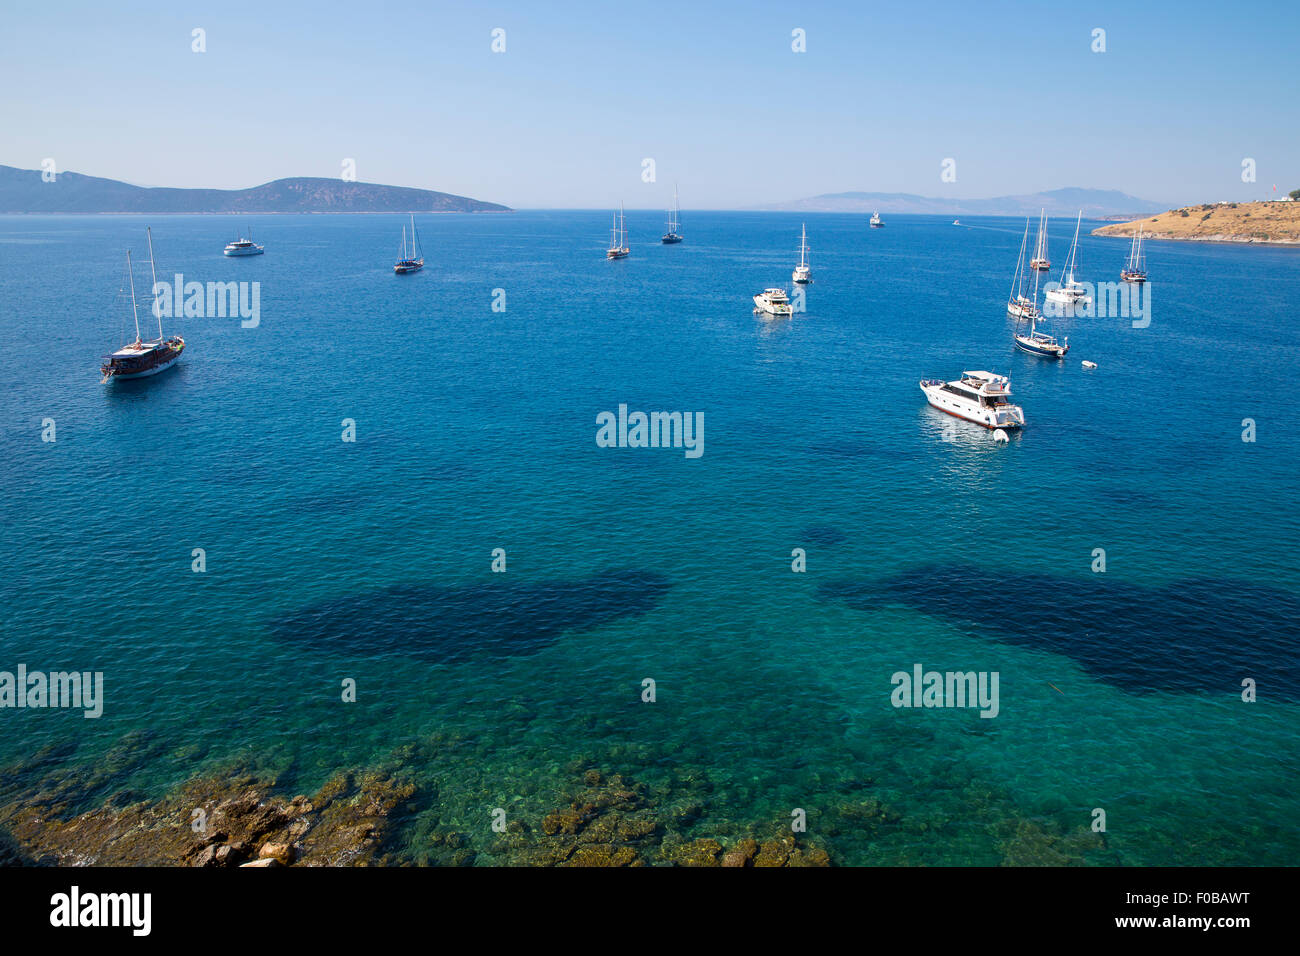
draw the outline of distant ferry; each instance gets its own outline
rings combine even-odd
[[[131,296],[136,335],[133,342],[104,357],[101,369],[104,384],[115,378],[130,379],[141,378],[157,374],[172,366],[180,357],[185,347],[183,339],[178,336],[164,338],[160,311],[155,309],[158,319],[159,336],[155,341],[142,341],[138,318],[138,307],[134,289],[131,255],[127,250],[127,273]],[[157,284],[151,238],[151,230],[147,229],[151,269],[156,289]]]
[[[1121,271],[1121,279],[1125,282],[1140,284],[1147,281],[1144,255],[1142,251],[1142,228],[1139,224],[1139,231],[1135,234],[1128,259],[1124,267]]]
[[[224,256],[247,256],[264,254],[264,247],[253,242],[251,238],[251,228],[249,228],[248,238],[241,238],[227,244],[224,249]]]
[[[764,313],[776,316],[792,316],[793,308],[785,291],[779,288],[770,288],[752,297],[755,304],[754,314]]]
[[[1018,429],[1024,427],[1025,421],[1022,407],[1009,403],[1010,389],[1008,378],[985,371],[963,371],[960,379],[947,382],[940,380],[922,380],[919,384],[930,405],[939,410],[990,429]]]
[[[683,238],[678,232],[680,225],[677,218],[679,214],[677,188],[675,184],[674,191],[674,195],[673,206],[669,213],[667,225],[667,232],[661,239],[662,244],[676,244],[682,242]]]
[[[793,281],[798,284],[808,284],[811,280],[811,274],[810,267],[807,262],[807,257],[808,249],[806,235],[806,224],[804,224],[801,238],[800,263],[795,269],[792,275]]]
[[[418,271],[424,267],[424,258],[419,248],[418,235],[415,228],[412,214],[410,218],[411,238],[410,248],[408,250],[405,227],[403,227],[402,241],[399,253],[399,257],[394,266],[394,274],[405,274]]]
[[[870,226],[873,228],[879,228],[883,227],[883,223],[879,215],[878,209],[876,210],[870,220]]]
[[[611,231],[611,241],[610,246],[607,250],[607,260],[619,259],[628,257],[630,250],[626,243],[626,235],[623,210],[623,204],[620,202],[620,209]]]

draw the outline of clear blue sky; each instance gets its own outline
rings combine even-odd
[[[290,175],[338,176],[344,157],[356,158],[359,180],[440,189],[519,207],[664,207],[676,180],[686,208],[738,208],[846,190],[895,191],[974,198],[1068,186],[1114,188],[1160,202],[1260,198],[1276,183],[1281,193],[1300,186],[1300,4],[1149,0],[1088,4],[970,2],[596,3],[297,3],[126,3],[6,4],[0,15],[0,163],[30,169],[52,156],[60,168],[150,185],[243,187]],[[207,53],[191,53],[192,28],[206,29]],[[641,182],[642,157],[656,159],[657,183]],[[1257,161],[1258,183],[1241,183],[1244,157]],[[507,52],[492,54],[490,31],[505,28]],[[940,182],[941,161],[956,159],[957,182]],[[791,52],[791,30],[806,30],[807,53]],[[1094,27],[1106,29],[1106,53],[1090,51]]]

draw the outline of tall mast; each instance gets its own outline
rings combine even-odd
[[[806,224],[804,222],[801,237],[801,257],[800,266],[803,267],[806,263],[806,253],[807,249],[806,240]]]
[[[1081,211],[1080,209],[1076,223],[1076,232],[1065,264],[1062,271],[1061,278],[1061,282],[1064,286],[1068,274],[1071,283],[1073,282],[1075,270],[1075,261],[1077,253],[1077,243],[1081,219]]]
[[[129,284],[130,284],[136,332],[136,342],[141,341],[138,319],[138,311],[134,289],[132,265],[130,251],[127,251],[128,275]]]
[[[624,205],[621,200],[620,205],[619,222],[620,236],[619,247],[622,248],[626,245],[625,220],[624,215]]]
[[[1027,216],[1025,230],[1018,256],[1016,272],[1013,277],[1012,292],[1012,296],[1019,296],[1023,290],[1020,279],[1024,263],[1024,256],[1027,244],[1027,239],[1029,227],[1029,220]]]
[[[161,311],[157,299],[157,287],[156,270],[151,238],[151,228],[147,226],[147,233],[150,256],[151,270],[153,284],[151,288],[151,293],[154,303],[153,310],[158,321],[159,335],[160,343],[164,338],[161,320]]]

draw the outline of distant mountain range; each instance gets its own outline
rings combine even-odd
[[[507,212],[507,206],[430,190],[321,178],[286,178],[239,190],[146,187],[70,172],[59,172],[53,182],[43,181],[41,172],[0,165],[0,213],[59,213],[82,214],[109,213],[187,214],[202,213],[387,213],[410,212]]]
[[[1086,219],[1136,218],[1168,209],[1170,205],[1137,198],[1119,191],[1081,188],[1064,188],[1045,192],[980,199],[946,199],[902,193],[847,192],[822,195],[764,207],[782,211],[871,212],[878,209],[882,214],[994,215],[1036,216],[1042,208],[1051,216],[1074,216],[1081,208]]]

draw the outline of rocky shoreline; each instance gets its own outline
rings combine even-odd
[[[847,833],[884,835],[910,829],[921,839],[954,822],[935,818],[906,820],[886,803],[864,791],[820,813],[815,833],[794,833],[782,820],[752,825],[716,818],[707,802],[708,789],[686,785],[654,789],[626,775],[572,762],[561,771],[571,783],[544,814],[518,806],[493,821],[485,808],[481,829],[469,832],[440,801],[437,784],[417,783],[408,771],[456,745],[440,739],[399,748],[375,766],[336,771],[316,792],[292,794],[280,787],[275,772],[245,762],[217,766],[190,778],[158,800],[114,786],[161,748],[151,734],[129,733],[102,758],[88,765],[72,763],[68,751],[50,748],[3,769],[0,786],[0,865],[257,867],[394,865],[810,867],[832,866],[836,836]],[[1109,860],[1105,837],[1082,828],[1066,834],[1043,822],[1002,814],[1003,804],[988,796],[972,800],[972,811],[1007,865],[1068,865]],[[897,864],[925,862],[904,857]]]
[[[1153,217],[1094,228],[1092,235],[1107,237],[1132,237],[1141,228],[1144,238],[1157,240],[1238,243],[1257,245],[1294,245],[1300,242],[1300,202],[1229,202],[1209,203],[1172,210]]]

